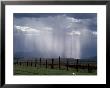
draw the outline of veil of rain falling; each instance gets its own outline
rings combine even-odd
[[[20,55],[26,57],[43,57],[50,58],[54,57],[55,58],[59,56],[66,58],[76,58],[78,59],[86,57],[96,56],[97,39],[96,20],[96,15],[95,17],[93,13],[93,16],[82,18],[84,17],[79,16],[79,19],[76,15],[74,16],[75,13],[71,14],[37,14],[39,15],[33,14],[29,16],[28,17],[28,13],[26,17],[18,14],[15,14],[14,21],[14,51],[15,55]],[[95,27],[92,27],[93,26]]]

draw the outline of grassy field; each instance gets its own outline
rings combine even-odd
[[[76,69],[72,68],[69,68],[68,72],[66,69],[60,69],[60,70],[56,68],[55,69],[47,68],[47,69],[44,67],[39,68],[41,67],[35,67],[27,66],[29,67],[25,66],[14,65],[14,75],[73,75],[74,72],[76,76],[77,75],[97,75],[97,71],[95,70],[94,70],[91,72],[89,74],[87,69],[79,69],[77,73]]]

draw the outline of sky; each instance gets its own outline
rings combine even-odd
[[[92,57],[97,56],[97,14],[95,13],[14,13],[13,17],[14,19],[13,28],[14,36],[13,34],[14,48],[14,53],[15,57],[24,57],[49,58],[57,58],[60,56],[64,58],[69,58],[82,59],[88,57]]]

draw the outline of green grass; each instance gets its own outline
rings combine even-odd
[[[72,68],[69,68],[68,72],[65,67],[65,69],[63,68],[59,70],[58,68],[53,68],[55,69],[47,68],[47,69],[44,67],[39,68],[41,67],[29,67],[31,66],[28,67],[24,66],[14,65],[14,75],[74,75],[71,73],[75,73],[77,75],[97,75],[97,74],[96,70],[95,70],[90,73],[89,74],[87,69],[83,70],[85,69],[79,69],[77,73],[76,69]]]

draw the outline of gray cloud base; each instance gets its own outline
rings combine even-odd
[[[17,13],[19,14],[14,14],[14,52],[15,56],[32,57],[41,57],[52,58],[52,57],[56,58],[59,56],[69,58],[77,58],[92,57],[97,55],[97,22],[96,17],[97,19],[97,14],[93,13],[79,13],[81,14],[75,13],[64,13],[60,14],[56,13],[52,14],[50,13],[40,14],[42,13],[36,14],[38,13],[30,14],[21,14]]]

